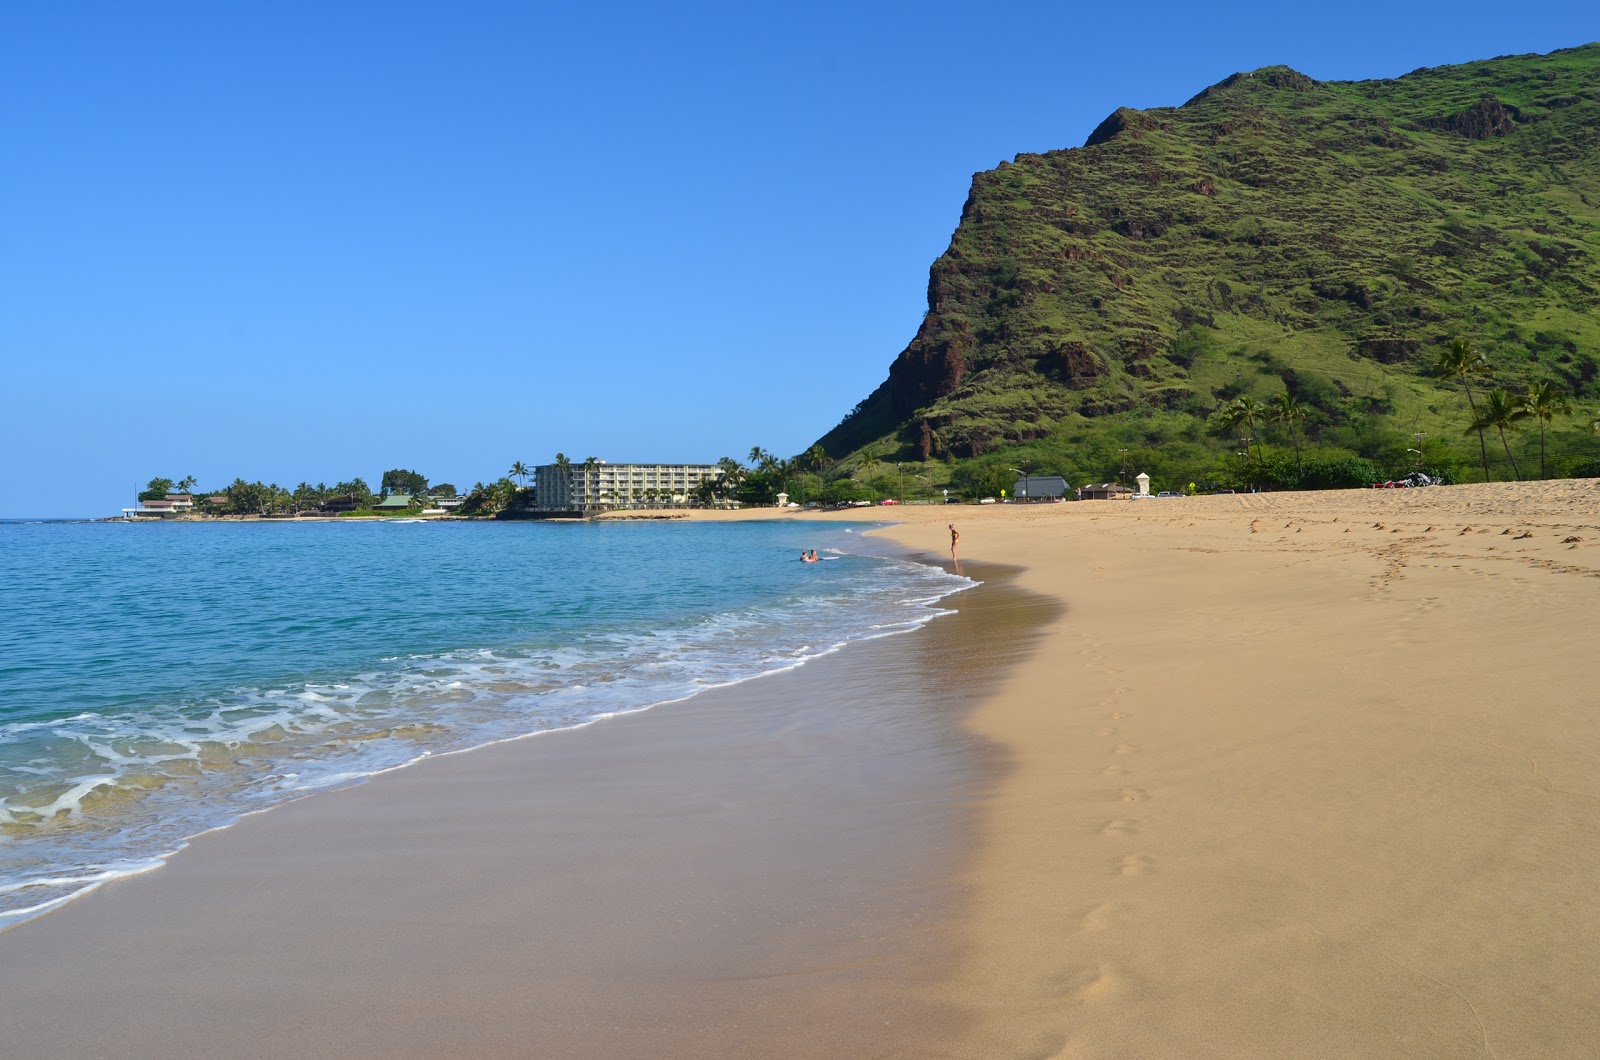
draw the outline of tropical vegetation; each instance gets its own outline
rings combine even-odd
[[[1600,43],[1542,55],[1511,56],[1365,82],[1321,82],[1281,66],[1230,76],[1179,107],[1115,111],[1079,148],[1021,155],[975,177],[948,250],[931,266],[927,315],[883,383],[819,440],[833,468],[850,468],[860,483],[878,478],[877,464],[930,463],[941,486],[994,492],[1012,468],[1028,466],[1078,482],[1118,477],[1123,449],[1164,488],[1380,482],[1420,466],[1447,480],[1514,478],[1537,463],[1543,476],[1574,474],[1600,456],[1587,425],[1600,402]],[[1547,395],[1523,417],[1533,390]],[[1487,413],[1490,390],[1505,392]]]

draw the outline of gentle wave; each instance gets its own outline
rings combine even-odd
[[[329,680],[253,687],[125,709],[0,725],[0,925],[9,926],[115,878],[154,868],[197,835],[314,791],[341,787],[431,756],[588,724],[800,666],[850,643],[913,629],[944,613],[938,601],[974,583],[935,568],[906,561],[846,556],[853,577],[798,598],[696,616],[655,629],[590,629],[558,643],[545,640],[517,647],[475,648],[388,658],[375,668]]]

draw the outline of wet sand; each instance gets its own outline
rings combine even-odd
[[[1010,588],[997,568],[986,585],[948,600],[960,610],[917,631],[856,645],[796,670],[595,725],[428,761],[349,790],[314,796],[202,838],[158,872],[106,886],[50,915],[0,934],[0,1053],[9,1056],[343,1056],[758,1057],[931,1055],[956,1036],[963,1013],[936,986],[953,975],[962,939],[951,930],[980,794],[994,783],[998,759],[962,724],[969,705],[1031,646],[1056,605]]]

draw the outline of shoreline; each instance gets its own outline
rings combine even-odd
[[[515,715],[510,723],[456,729],[452,738],[426,744],[401,742],[394,753],[338,766],[337,770],[307,770],[307,764],[321,764],[316,748],[294,760],[280,758],[277,765],[298,770],[291,776],[314,779],[266,799],[221,801],[192,790],[168,807],[211,805],[217,808],[206,815],[166,815],[171,827],[160,832],[162,847],[149,843],[148,815],[132,824],[124,820],[114,830],[145,835],[146,843],[134,849],[96,850],[74,862],[55,859],[54,867],[36,865],[31,873],[3,879],[11,898],[32,895],[28,908],[0,910],[0,935],[115,882],[148,874],[164,866],[195,842],[290,803],[337,792],[422,763],[565,731],[582,729],[653,710],[673,707],[703,694],[725,690],[804,667],[861,643],[922,628],[951,610],[950,599],[975,583],[945,577],[937,564],[917,562],[938,585],[919,589],[896,619],[882,615],[870,626],[859,615],[853,624],[813,629],[814,642],[793,641],[793,653],[774,653],[770,643],[765,658],[747,657],[743,667],[699,667],[695,680],[631,688],[631,694],[606,697],[602,691],[587,694],[588,717],[562,717],[552,722],[542,714]],[[876,558],[906,557],[894,546],[881,543],[874,549],[853,548]],[[394,720],[379,735],[427,723],[412,717]],[[82,867],[95,852],[101,856],[97,868]]]
[[[222,1035],[242,1054],[526,1055],[531,1044],[559,1056],[848,1055],[868,1041],[879,1051],[952,1038],[960,1015],[933,987],[956,963],[953,882],[989,764],[961,723],[975,692],[1008,657],[1026,651],[1040,602],[994,579],[942,602],[955,610],[909,632],[855,643],[795,669],[586,727],[430,759],[353,787],[292,802],[200,838],[158,872],[116,882],[0,934],[0,1034],[28,1055],[202,1053]],[[987,651],[982,668],[962,664],[979,645]]]
[[[1600,1030],[1600,915],[1591,898],[1600,870],[1600,746],[1585,648],[1600,594],[1600,482],[1583,481],[1006,506],[902,506],[873,534],[926,557],[947,555],[947,521],[961,529],[963,566],[1006,562],[1010,581],[957,594],[958,613],[773,677],[694,698],[686,711],[758,700],[793,722],[753,731],[737,746],[672,731],[661,708],[576,735],[571,792],[603,773],[609,783],[580,833],[476,816],[457,793],[527,771],[491,768],[495,748],[414,769],[278,810],[281,843],[234,843],[186,876],[186,904],[131,881],[1,935],[35,934],[19,970],[0,963],[0,1033],[51,1046],[68,1023],[82,1054],[122,1038],[259,1034],[262,1052],[282,1052],[283,1014],[307,1012],[325,1052],[527,1052],[530,1025],[556,1055],[1345,1057],[1584,1056]],[[282,888],[281,851],[328,817],[295,808],[338,798],[398,853],[417,847],[437,888],[422,903],[311,893],[312,913],[231,907],[229,892]],[[477,867],[441,886],[438,862],[463,852],[444,829],[403,827],[404,807],[452,804],[482,845],[566,852],[509,870]],[[939,732],[932,744],[840,737],[841,703]],[[401,911],[447,920],[410,961],[446,961],[445,976],[410,980],[392,955],[415,927]],[[273,980],[276,1002],[228,995],[229,980],[294,966],[283,932],[309,946],[314,966]],[[323,835],[314,845],[337,866],[325,880],[410,879]],[[511,949],[543,908],[578,921],[528,965]],[[737,777],[682,824],[666,794],[702,791],[726,767]],[[163,964],[178,953],[211,961],[209,978]],[[361,1012],[360,1027],[318,1023],[333,1007]],[[847,511],[800,515],[820,523],[864,521]],[[470,908],[455,910],[452,886],[474,887]],[[701,518],[772,518],[758,509]],[[427,1010],[445,1029],[411,1023]]]

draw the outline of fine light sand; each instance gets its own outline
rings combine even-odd
[[[949,548],[945,522],[957,522],[963,554],[1024,564],[1020,585],[1070,603],[1041,652],[976,713],[976,732],[1010,751],[1013,763],[987,805],[960,929],[970,948],[948,995],[971,1019],[942,1055],[979,1057],[1593,1057],[1600,1030],[1600,481],[999,507],[903,508],[893,538],[932,553]]]
[[[948,521],[962,530],[961,559],[1021,567],[960,598],[960,614],[780,676],[611,723],[441,760],[264,815],[200,842],[162,871],[106,889],[0,937],[0,1051],[26,1055],[387,1055],[933,1057],[1582,1057],[1600,1040],[1600,638],[1600,482],[1014,506],[913,506],[849,514],[742,513],[805,520],[892,516],[894,541],[936,557],[948,556]]]

